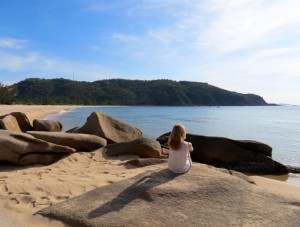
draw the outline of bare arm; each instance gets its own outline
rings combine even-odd
[[[193,150],[192,142],[191,144],[189,141],[188,146],[189,152],[192,152]]]

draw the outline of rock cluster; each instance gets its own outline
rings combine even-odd
[[[289,172],[288,168],[284,165],[272,159],[272,148],[268,145],[260,142],[248,140],[235,140],[227,138],[187,134],[186,140],[193,144],[194,150],[191,154],[191,157],[194,162],[202,163],[234,170],[242,172],[265,174],[285,174]],[[170,133],[167,133],[160,136],[157,140],[165,147],[167,147],[167,141]]]
[[[134,127],[126,123],[119,120],[98,112],[94,112],[88,117],[87,121],[82,127],[78,127],[73,133],[62,132],[63,125],[58,121],[46,120],[41,120],[35,119],[32,126],[25,113],[15,112],[0,117],[0,161],[5,161],[14,164],[22,165],[39,164],[50,164],[65,155],[79,151],[89,152],[104,147],[109,143],[111,146],[118,145],[114,148],[123,147],[125,148],[114,155],[118,155],[127,154],[126,149],[132,150],[141,157],[160,157],[161,151],[160,145],[157,141],[142,137],[142,132]],[[109,151],[114,150],[110,146]]]
[[[0,161],[6,161],[10,163],[23,165],[34,164],[49,164],[53,162],[64,155],[80,151],[89,152],[105,146],[103,150],[108,156],[135,155],[145,160],[140,160],[131,162],[132,165],[141,166],[164,162],[168,156],[166,154],[168,149],[167,144],[169,133],[164,134],[155,140],[143,137],[142,131],[124,122],[100,112],[93,112],[87,119],[86,123],[81,127],[77,127],[67,132],[62,132],[62,124],[57,121],[35,119],[32,126],[25,113],[15,112],[0,117]],[[193,143],[194,149],[191,155],[193,161],[206,164],[237,171],[264,174],[286,174],[291,169],[272,159],[272,148],[266,144],[260,142],[247,140],[237,140],[221,137],[211,137],[199,135],[187,134],[186,140]]]

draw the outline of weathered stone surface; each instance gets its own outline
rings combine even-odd
[[[6,161],[14,164],[25,165],[30,162],[28,159],[21,161],[23,156],[32,153],[46,154],[50,154],[54,152],[58,155],[60,153],[62,155],[76,152],[76,150],[72,148],[51,143],[38,139],[26,133],[21,133],[5,130],[0,130],[0,161]]]
[[[72,128],[66,131],[68,133],[76,133],[80,127],[76,127]]]
[[[84,194],[43,209],[36,213],[62,221],[71,226],[175,226],[267,226],[283,226],[296,227],[300,226],[300,201],[295,198],[271,193],[261,189],[241,179],[198,164],[194,166],[185,174],[176,174],[171,172],[163,167],[152,172],[148,172],[126,180],[95,189]]]
[[[45,140],[45,141],[65,146],[71,147],[77,150],[78,151],[92,151],[101,147],[106,146],[107,143],[106,140],[100,137],[95,135],[83,134],[75,133],[55,132],[33,131],[28,131],[27,133],[39,139]]]
[[[153,158],[138,158],[140,159],[135,159],[127,161],[127,165],[128,164],[139,167],[143,167],[151,165],[155,165],[163,163],[167,163],[168,160],[167,159]]]
[[[289,165],[285,166],[287,167],[290,173],[300,173],[300,166],[294,166]]]
[[[244,172],[267,174],[284,174],[288,173],[288,169],[282,164],[274,160],[270,157],[272,148],[265,144],[256,141],[234,140],[222,137],[212,137],[188,134],[186,140],[193,144],[194,150],[191,154],[191,159],[195,162],[203,163],[213,165],[217,167],[222,167],[239,171]],[[157,140],[166,145],[169,133],[160,136]]]
[[[62,126],[61,122],[57,121],[49,120],[44,120],[34,119],[33,122],[33,130],[36,131],[44,131],[57,132],[62,131],[63,126]]]
[[[267,156],[272,157],[272,147],[268,145],[257,141],[249,140],[234,140],[230,139],[231,141],[239,147],[246,148],[244,149],[250,150],[254,152],[260,153]],[[225,138],[223,139],[227,139],[229,138]],[[217,136],[216,138],[218,138]]]
[[[15,117],[22,132],[24,132],[32,130],[33,128],[32,123],[31,125],[30,121],[25,113],[19,112],[13,112],[9,114]]]
[[[0,226],[3,227],[26,227],[26,225],[20,221],[18,217],[16,217],[15,213],[11,210],[3,208],[5,206],[1,207],[0,208]]]
[[[235,176],[244,180],[248,182],[248,183],[255,184],[255,183],[251,178],[244,174],[243,173],[232,170],[230,170],[223,168],[214,168],[218,171],[222,171],[221,172]]]
[[[19,126],[17,119],[13,116],[9,114],[7,115],[1,116],[0,121],[0,129],[3,129],[17,132],[21,132],[21,128]]]
[[[106,152],[105,150],[106,155],[110,156],[131,155],[137,155],[142,158],[157,158],[161,156],[161,146],[159,142],[155,140],[150,139],[143,137],[139,138],[129,142],[125,142],[121,143],[111,144],[105,147]]]
[[[57,161],[65,155],[66,154],[58,153],[30,153],[23,155],[20,159],[18,165],[19,163],[22,165],[31,165],[35,164],[48,165],[53,163]]]
[[[124,122],[112,117],[100,112],[93,112],[88,118],[86,124],[79,128],[76,132],[96,135],[106,139],[109,144],[114,143],[118,143],[131,141],[143,136],[142,135],[142,132],[138,129]]]
[[[168,161],[167,159],[155,158],[137,158],[139,159],[135,159],[127,161],[126,164],[129,164],[136,167],[143,167],[147,166],[160,164],[165,163],[169,162]],[[209,168],[213,168],[218,171],[235,176],[240,178],[248,182],[248,183],[255,184],[255,183],[251,178],[244,174],[243,173],[232,170],[230,170],[223,168],[217,168],[212,166],[208,166]]]

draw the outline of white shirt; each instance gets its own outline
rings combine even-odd
[[[170,149],[169,154],[168,164],[168,168],[173,172],[178,173],[184,173],[188,171],[191,166],[192,163],[191,162],[189,151],[189,143],[185,141],[184,140],[182,144],[180,148],[181,149],[175,150]]]

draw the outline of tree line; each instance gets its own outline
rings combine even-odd
[[[116,79],[100,80],[92,82],[76,81],[59,78],[52,79],[29,78],[9,86],[1,86],[0,94],[2,97],[2,89],[4,99],[8,100],[12,103],[23,104],[43,104],[47,105],[62,104],[87,105],[142,105],[165,106],[247,106],[268,105],[262,97],[254,94],[244,94],[225,90],[205,83],[197,82],[164,80],[166,79],[156,80],[136,80]],[[0,98],[2,104],[2,98]]]
[[[5,85],[3,84],[5,83],[0,82],[0,104],[11,104],[13,102],[13,98],[12,93],[9,87]]]

